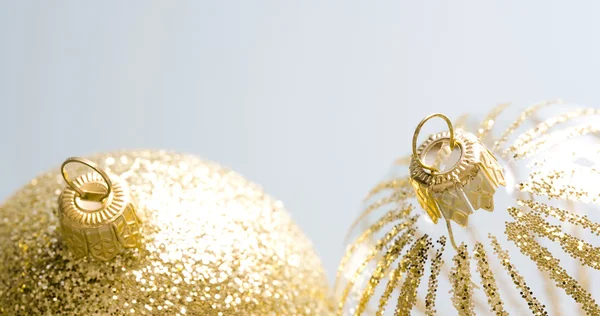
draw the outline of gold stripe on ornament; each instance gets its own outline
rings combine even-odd
[[[565,269],[561,267],[559,260],[554,257],[547,249],[536,242],[526,229],[531,229],[515,222],[506,224],[506,234],[509,240],[513,241],[523,254],[527,255],[538,267],[538,268],[549,272],[550,278],[554,280],[557,287],[561,288],[578,303],[585,312],[591,315],[600,315],[600,308],[593,298],[591,294],[583,289],[580,284],[567,273]]]
[[[397,287],[402,276],[402,267],[400,263],[397,268],[390,274],[389,280],[383,293],[379,301],[378,308],[376,314],[377,316],[381,316],[385,312],[385,308],[393,292]]]
[[[591,288],[591,284],[590,283],[591,279],[589,273],[589,268],[583,265],[579,265],[577,268],[576,275],[575,277],[578,281],[584,290],[589,292]],[[571,226],[572,235],[576,238],[580,239],[581,235],[581,230],[579,227],[575,226]]]
[[[474,255],[476,259],[477,263],[477,270],[481,277],[481,283],[484,289],[486,295],[492,312],[493,312],[497,315],[508,315],[504,308],[493,273],[492,272],[489,265],[489,260],[487,255],[483,246],[480,242],[476,242],[474,249]]]
[[[452,273],[451,268],[449,268],[445,261],[441,261],[440,269],[441,273],[447,278],[450,279]],[[480,309],[483,310],[485,309],[485,304],[477,297],[473,295],[472,299],[474,303],[475,309],[476,310]],[[469,234],[468,236],[472,239],[475,238],[474,240],[471,240],[471,242],[475,242],[480,239],[476,238],[477,232],[475,228],[471,226],[466,227]],[[480,288],[471,281],[474,288],[478,289]],[[445,246],[446,237],[442,235],[443,240]]]
[[[451,271],[450,278],[452,298],[452,302],[457,311],[460,316],[465,316],[474,315],[474,303],[472,298],[473,294],[473,287],[470,272],[470,261],[468,255],[467,246],[463,243],[458,247],[457,252],[453,259],[454,265]]]
[[[579,183],[570,181],[570,177],[577,173],[588,171],[589,172],[595,172],[589,168],[579,168],[569,172],[560,170],[556,171],[542,172],[534,172],[530,174],[530,179],[526,182],[520,183],[519,190],[539,196],[544,196],[553,199],[557,199],[573,201],[582,201],[588,203],[599,203],[598,196],[594,195],[590,196],[588,183]],[[582,185],[585,187],[580,187]]]
[[[407,176],[403,178],[393,179],[391,180],[383,181],[378,184],[368,193],[364,199],[365,201],[368,200],[377,194],[383,191],[388,190],[392,190],[396,193],[402,195],[406,195],[406,197],[414,196],[414,192]]]
[[[577,118],[582,117],[596,115],[600,114],[600,110],[589,108],[584,109],[578,109],[549,118],[542,122],[538,124],[526,132],[520,135],[513,143],[509,150],[515,153],[519,151],[519,149],[525,146],[538,137],[544,134],[553,127],[562,124],[569,122]]]
[[[378,255],[381,250],[393,240],[394,242],[392,247],[397,247],[400,245],[404,245],[412,239],[415,231],[412,226],[415,222],[406,222],[394,226],[384,237],[380,239],[353,275],[349,280],[345,287],[339,303],[338,313],[340,316],[343,312],[343,308],[351,290],[358,279],[370,262],[372,260]],[[396,235],[408,227],[410,227],[402,236],[394,240]]]
[[[413,209],[412,205],[407,205],[404,209],[394,210],[387,213],[375,223],[369,227],[354,241],[348,246],[344,255],[341,260],[337,270],[335,288],[337,288],[338,283],[341,279],[341,276],[345,268],[347,263],[353,255],[355,250],[368,239],[370,239],[373,235],[377,233],[386,225],[396,221],[405,219]],[[411,226],[415,223],[419,216],[413,216],[398,224],[398,225],[402,225],[405,223],[402,227]]]
[[[591,287],[589,274],[588,268],[582,265],[578,265],[577,271],[576,278],[581,285],[583,289],[589,292]],[[576,238],[581,238],[582,228],[575,225],[570,225],[571,235]],[[577,212],[577,208],[576,203],[571,201],[567,201],[567,207],[573,211],[573,212]]]
[[[470,243],[474,244],[483,239],[480,235],[475,226],[469,226],[465,229],[467,229],[468,235],[470,239]],[[485,303],[483,303],[477,298],[479,297],[474,297],[475,306],[476,310],[479,309],[485,310]],[[514,292],[509,290],[509,296],[508,300],[515,305],[518,305],[518,297],[514,296]],[[500,288],[504,288],[508,285],[504,279],[499,279],[501,280],[497,280],[500,284]],[[494,269],[490,267],[490,270],[494,270]]]
[[[416,303],[417,291],[424,273],[424,265],[428,258],[428,251],[432,245],[431,240],[427,235],[423,235],[414,245],[406,256],[402,265],[405,266],[408,271],[400,292],[396,306],[395,315],[408,315]]]
[[[517,120],[512,123],[501,135],[499,139],[495,141],[494,145],[492,148],[491,152],[499,152],[499,148],[506,143],[510,135],[514,132],[529,118],[536,112],[540,109],[544,107],[548,106],[552,104],[561,103],[561,99],[556,101],[545,101],[532,106],[527,109],[521,113]],[[500,155],[505,158],[506,158],[506,155]]]
[[[405,233],[405,235],[397,239],[387,251],[385,255],[378,262],[375,270],[371,276],[359,300],[355,313],[355,315],[362,315],[368,305],[368,302],[382,278],[384,278],[389,269],[390,265],[397,260],[405,246],[411,241],[414,234],[414,230],[410,230]],[[411,249],[411,252],[415,247],[416,243]],[[425,235],[418,240],[425,238]]]
[[[444,262],[442,258],[443,253],[445,248],[446,240],[446,236],[441,236],[439,240],[437,241],[441,246],[436,252],[431,264],[429,281],[428,282],[428,288],[425,300],[426,315],[431,316],[436,315],[436,311],[435,306],[436,296],[438,285],[438,279],[442,266]]]
[[[600,128],[593,125],[583,125],[570,128],[568,128],[538,137],[535,141],[530,143],[526,146],[519,147],[514,153],[513,158],[520,159],[533,156],[544,150],[556,145],[561,144],[568,140],[573,138],[590,134],[596,134],[600,132]]]
[[[558,292],[558,289],[554,286],[553,281],[550,277],[548,272],[543,270],[537,270],[540,275],[543,282],[543,286],[552,311],[553,311],[554,315],[559,316],[561,315],[561,305],[560,296]],[[522,207],[525,206],[522,200],[517,200],[517,204]],[[538,203],[530,199],[525,201],[530,202],[537,204]],[[531,212],[536,213],[533,209]],[[547,204],[541,203],[539,203],[545,205]]]
[[[397,268],[390,273],[389,280],[384,291],[379,300],[378,311],[377,309],[376,315],[381,316],[385,312],[385,308],[393,292],[397,287],[401,278],[402,278],[404,272],[408,269],[410,264],[416,262],[413,260],[418,260],[419,256],[417,253],[421,254],[421,248],[413,246],[409,252],[403,258],[399,263]],[[408,279],[410,276],[410,271],[406,278]],[[415,244],[415,245],[419,244],[420,240]]]
[[[451,267],[449,267],[447,263],[448,262],[442,261],[440,269],[441,269],[441,273],[445,278],[449,279],[451,276]],[[475,309],[483,309],[485,305],[485,303],[484,303],[476,297],[472,297],[473,300],[475,305]]]
[[[551,216],[557,219],[562,222],[567,222],[573,225],[581,227],[589,230],[594,234],[600,236],[600,224],[596,222],[592,221],[585,215],[579,215],[560,208],[554,207],[541,202],[537,202],[532,200],[517,200],[517,204],[521,206],[528,206],[531,210],[537,214],[545,216]]]
[[[367,206],[355,220],[350,227],[349,232],[353,231],[359,223],[367,217],[367,216],[381,207],[388,204],[396,203],[400,204],[399,202],[405,200],[411,196],[410,193],[404,192],[396,192],[389,196],[384,197]]]
[[[496,121],[498,116],[511,104],[505,103],[497,106],[492,109],[483,121],[480,126],[477,130],[477,137],[482,140],[487,136],[493,127]]]
[[[522,275],[519,274],[515,266],[510,261],[508,251],[503,250],[496,237],[491,235],[488,235],[491,241],[492,246],[497,257],[500,261],[508,274],[512,279],[516,287],[520,292],[522,298],[523,298],[534,315],[548,315],[544,305],[541,304],[533,294],[531,290],[525,281]]]
[[[562,231],[560,226],[550,224],[537,215],[532,213],[526,213],[516,208],[509,208],[508,211],[511,216],[516,219],[519,224],[530,229],[529,231],[537,235],[559,243],[565,252],[585,265],[595,269],[600,269],[600,248],[595,247],[588,243],[576,237]]]

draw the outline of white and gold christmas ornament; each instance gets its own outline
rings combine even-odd
[[[70,158],[60,168],[40,175],[0,205],[0,314],[5,315],[252,315],[327,315],[330,310],[327,281],[320,262],[310,242],[293,222],[280,202],[265,194],[262,188],[232,171],[194,156],[161,151],[124,151],[95,155],[88,159]]]
[[[364,209],[353,226],[354,238],[340,264],[335,287],[338,315],[527,315],[600,315],[600,308],[596,300],[600,295],[600,288],[592,286],[600,281],[600,166],[600,109],[569,106],[557,101],[537,104],[522,111],[503,104],[494,109],[478,124],[464,117],[452,123],[443,115],[432,115],[419,124],[414,137],[413,154],[397,160],[389,176],[366,196]],[[417,147],[417,137],[424,122],[433,117],[445,118],[450,130],[434,133]],[[446,246],[448,239],[453,247]]]

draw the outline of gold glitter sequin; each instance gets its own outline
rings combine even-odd
[[[450,276],[450,281],[452,285],[452,302],[457,311],[460,316],[470,315],[474,315],[474,304],[472,299],[473,291],[470,274],[470,267],[467,248],[466,244],[461,244],[458,248],[457,254],[453,257],[454,264]]]
[[[442,256],[444,252],[446,240],[446,236],[441,236],[439,240],[437,241],[441,246],[436,252],[431,264],[429,281],[428,282],[428,288],[425,300],[425,304],[426,312],[427,316],[432,316],[436,315],[435,303],[436,299],[436,295],[438,284],[438,279],[442,266],[444,262]]]
[[[493,248],[496,255],[513,281],[515,286],[519,289],[522,297],[526,302],[533,315],[548,315],[545,309],[545,306],[541,304],[533,294],[522,275],[519,274],[516,268],[510,261],[509,255],[507,251],[503,250],[496,237],[492,236],[489,236]]]
[[[531,200],[518,200],[516,204],[523,206],[527,206],[535,213],[542,216],[551,216],[556,218],[562,222],[566,222],[589,230],[596,235],[600,236],[600,223],[593,222],[585,215],[580,215],[569,212],[568,211],[539,202]]]
[[[402,261],[401,268],[408,271],[404,282],[400,290],[396,307],[395,315],[409,315],[413,307],[416,304],[417,290],[424,272],[424,265],[428,256],[428,251],[432,244],[430,239],[426,234],[419,239],[415,243],[411,249]]]
[[[403,273],[403,265],[402,267],[403,262],[399,263],[397,268],[393,270],[389,277],[388,282],[383,293],[380,297],[378,306],[376,316],[383,316],[385,311],[386,304],[387,304],[391,296],[393,291],[398,287],[399,282],[402,277]]]
[[[581,304],[582,309],[590,315],[600,315],[600,308],[589,292],[585,291],[576,280],[572,278],[560,264],[559,260],[554,257],[546,248],[541,246],[527,231],[524,226],[516,223],[506,223],[506,232],[508,239],[514,242],[520,249],[526,255],[537,264],[538,268],[549,272],[549,277],[555,281],[557,286],[564,289],[567,295],[571,296],[577,303]]]
[[[550,224],[537,215],[532,213],[525,213],[515,208],[509,208],[509,214],[514,218],[522,225],[528,228],[528,231],[541,237],[545,237],[553,241],[560,243],[564,251],[580,261],[583,264],[591,267],[595,269],[600,269],[600,248],[592,246],[592,245],[576,237],[562,231],[560,226]]]
[[[387,270],[392,261],[396,259],[402,249],[413,239],[414,229],[410,228],[399,237],[393,240],[391,247],[387,251],[385,256],[378,262],[376,271],[369,282],[369,286],[365,289],[361,297],[361,301],[368,299],[374,290],[373,284],[377,285],[379,281],[383,276],[382,270]],[[355,273],[346,286],[342,295],[342,299],[339,304],[338,314],[341,315],[343,311],[345,301],[356,281],[366,267],[379,253],[399,232],[409,227],[405,222],[394,227],[383,239],[379,240],[376,246]],[[356,308],[359,310],[364,311],[366,304],[361,304]],[[356,314],[361,315],[358,311]]]
[[[600,203],[599,196],[591,194],[587,183],[579,183],[567,180],[572,176],[579,173],[597,173],[591,168],[577,168],[568,172],[560,170],[548,171],[541,172],[537,171],[530,174],[529,180],[520,184],[519,189],[523,192],[531,193],[540,196],[545,196],[549,198],[573,201],[582,201],[588,203]]]
[[[489,260],[487,256],[482,243],[478,242],[475,244],[474,255],[477,261],[477,270],[481,277],[481,283],[488,299],[489,304],[492,312],[493,312],[497,315],[509,315],[504,309],[503,304],[499,294],[497,285],[493,273],[490,269]]]
[[[122,314],[149,315],[327,315],[329,311],[327,280],[312,246],[285,211],[282,204],[265,194],[261,188],[234,172],[192,156],[159,151],[126,151],[98,155],[91,158],[104,169],[122,177],[130,186],[143,218],[143,244],[140,248],[126,251],[109,262],[101,262],[86,258],[76,260],[64,246],[58,230],[57,195],[65,186],[58,169],[39,176],[7,200],[0,209],[0,314],[15,315],[61,314],[74,315],[118,315]]]
[[[355,312],[355,315],[361,315],[366,307],[369,300],[380,281],[388,271],[392,263],[397,260],[405,246],[412,240],[412,233],[404,239],[402,238],[397,239],[382,258],[377,262],[377,266],[369,281],[367,286],[363,292],[362,292],[358,306]],[[395,278],[399,278],[401,273],[405,272],[408,259],[417,247],[422,238],[413,245],[406,256],[400,262],[398,270],[392,272],[396,275]]]

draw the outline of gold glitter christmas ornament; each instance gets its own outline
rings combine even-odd
[[[328,315],[330,310],[327,281],[320,262],[311,244],[289,217],[282,204],[265,194],[262,189],[234,172],[193,156],[160,151],[125,151],[97,155],[86,159],[74,158],[66,161],[64,167],[72,162],[80,162],[92,168],[86,172],[81,165],[69,172],[62,168],[45,173],[34,179],[0,206],[0,314],[11,315],[65,314],[70,315],[184,315]],[[72,181],[70,175],[83,174]]]
[[[600,189],[600,110],[570,106],[556,101],[540,103],[524,110],[502,105],[492,110],[480,124],[463,117],[453,123],[444,116],[437,114],[428,117],[420,124],[415,134],[412,155],[398,159],[389,176],[368,193],[363,211],[353,226],[355,236],[339,266],[335,288],[338,315],[527,315],[600,315],[600,308],[596,300],[600,295],[600,288],[591,286],[600,282]],[[450,130],[435,132],[417,147],[417,138],[421,126],[431,117],[445,118]],[[452,232],[450,221],[460,224]],[[447,223],[448,231],[439,222],[441,218]],[[446,247],[448,238],[454,247]],[[478,208],[491,212],[475,212]]]

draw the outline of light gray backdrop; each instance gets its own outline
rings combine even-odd
[[[286,203],[295,220],[313,240],[331,279],[343,252],[343,236],[357,212],[362,195],[384,175],[395,157],[409,152],[410,140],[417,121],[431,112],[442,111],[454,117],[464,112],[481,112],[501,101],[512,101],[522,105],[557,97],[582,104],[600,105],[600,24],[598,2],[520,1],[237,1],[0,1],[0,200],[4,199],[38,173],[61,163],[65,157],[126,148],[161,148],[197,154],[237,170]]]

